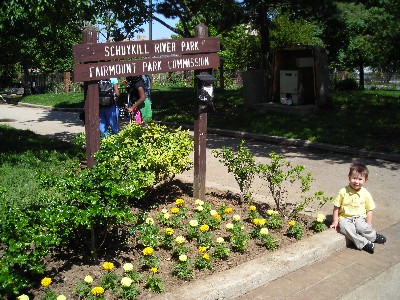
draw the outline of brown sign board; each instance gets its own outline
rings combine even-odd
[[[163,73],[189,70],[206,69],[217,68],[220,62],[218,53],[210,53],[208,54],[173,56],[158,58],[154,58],[134,60],[125,60],[106,62],[102,62],[74,65],[74,82],[99,80],[114,77],[122,77],[146,74]]]
[[[220,51],[220,42],[219,38],[211,37],[205,38],[194,38],[172,39],[137,41],[127,41],[102,43],[82,44],[74,45],[73,50],[74,62],[90,62],[108,60],[116,60],[124,58],[149,57],[156,57],[169,56],[173,54],[187,54],[210,53],[214,53]]]

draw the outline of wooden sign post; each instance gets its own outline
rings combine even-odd
[[[212,69],[219,67],[220,62],[218,52],[220,48],[220,38],[208,38],[208,29],[203,23],[195,27],[196,33],[196,38],[138,41],[127,41],[108,43],[97,43],[97,31],[92,26],[83,30],[83,43],[73,46],[74,61],[78,64],[74,65],[74,82],[84,82],[86,147],[87,163],[88,168],[96,164],[93,154],[99,149],[100,145],[98,89],[98,80],[105,79],[150,74],[194,70],[197,75],[202,70],[209,75]],[[204,110],[195,121],[195,126],[194,193],[195,197],[204,198],[205,184],[205,177],[207,114]],[[127,60],[133,58],[135,60]]]

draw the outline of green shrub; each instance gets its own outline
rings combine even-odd
[[[140,201],[149,189],[170,176],[183,171],[191,165],[189,155],[193,148],[193,142],[187,131],[167,129],[164,125],[151,124],[144,129],[135,124],[130,124],[118,134],[102,140],[99,151],[95,153],[96,165],[90,168],[83,169],[76,162],[71,166],[65,166],[66,171],[61,176],[49,173],[40,174],[42,190],[48,190],[34,199],[33,204],[20,209],[14,202],[6,206],[6,201],[2,201],[1,211],[8,213],[0,215],[0,240],[2,255],[0,259],[0,294],[10,295],[16,294],[30,283],[33,275],[44,274],[44,258],[53,248],[78,237],[88,244],[95,257],[98,245],[97,240],[104,236],[106,232],[127,221],[134,221],[130,208],[131,200]],[[0,189],[0,200],[5,200],[5,189]]]
[[[335,89],[343,91],[358,90],[358,84],[355,78],[346,78],[341,80],[340,80],[335,83]]]
[[[240,190],[241,201],[251,202],[252,197],[251,187],[255,177],[257,170],[255,162],[253,156],[250,151],[246,148],[246,144],[244,140],[242,140],[238,150],[235,154],[232,148],[222,147],[222,151],[213,150],[212,152],[216,158],[219,158],[219,161],[228,167],[228,172],[233,174],[237,183],[238,183]]]

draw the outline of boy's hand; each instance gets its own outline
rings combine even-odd
[[[330,226],[330,228],[336,229],[338,226],[338,221],[333,221],[333,222]]]

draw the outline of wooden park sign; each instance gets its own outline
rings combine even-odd
[[[203,23],[195,27],[195,38],[157,40],[145,41],[129,41],[101,43],[97,43],[97,30],[92,27],[85,28],[83,32],[83,43],[73,46],[74,62],[78,63],[74,67],[74,82],[84,82],[85,104],[85,113],[86,153],[88,168],[96,164],[93,154],[100,148],[98,80],[105,79],[150,74],[194,70],[198,73],[210,73],[211,69],[219,67],[220,60],[217,53],[220,49],[220,42],[218,38],[208,38],[208,29]],[[205,192],[205,175],[207,116],[206,111],[201,110],[194,124],[194,196],[198,198],[204,198]]]
[[[189,39],[176,39],[149,41],[127,41],[111,43],[74,45],[73,50],[75,62],[86,62],[86,64],[74,65],[74,81],[85,81],[98,80],[111,77],[121,77],[145,74],[162,73],[190,70],[207,69],[219,67],[219,56],[215,52],[219,51],[219,38],[191,38]],[[136,58],[143,57],[145,58],[138,60],[125,60],[128,58]]]

